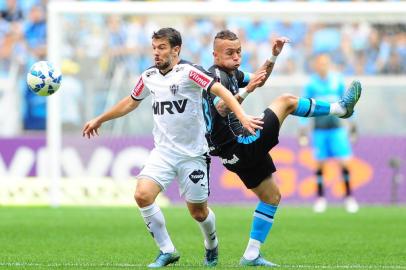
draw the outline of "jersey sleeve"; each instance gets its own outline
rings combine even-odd
[[[221,71],[217,68],[213,66],[209,68],[209,72],[214,75],[214,81],[220,83],[228,89],[227,87],[228,83],[228,80],[225,79]],[[215,106],[221,99],[211,92],[207,95],[210,95],[212,101]]]
[[[134,88],[131,93],[131,97],[135,100],[139,101],[142,100],[147,97],[150,93],[149,89],[146,86],[144,82],[144,80],[142,76],[140,76]]]
[[[240,71],[242,70],[237,70],[236,72],[236,76],[239,88],[242,88],[247,86],[250,80],[250,74],[248,72]]]
[[[210,89],[215,82],[214,77],[212,74],[201,67],[196,65],[191,65],[189,71],[188,76],[189,80],[199,87],[202,88],[208,92],[210,91]]]

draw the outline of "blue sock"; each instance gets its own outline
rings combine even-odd
[[[263,244],[273,224],[274,216],[277,209],[277,206],[271,205],[260,201],[255,209],[250,236],[250,238],[260,241]]]
[[[298,104],[296,109],[292,114],[297,116],[308,117],[318,116],[329,115],[330,113],[330,103],[310,98],[299,98]]]

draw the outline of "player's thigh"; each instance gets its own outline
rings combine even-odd
[[[312,143],[313,147],[314,157],[317,161],[321,161],[326,160],[329,156],[329,147],[327,143],[327,139],[328,133],[326,130],[321,130],[317,129],[313,131],[312,136]]]
[[[241,135],[237,137],[237,142],[242,145],[243,148],[246,155],[254,157],[263,156],[267,154],[274,146],[278,144],[279,140],[279,129],[280,127],[278,118],[275,114],[271,109],[268,108],[264,110],[262,120],[264,122],[262,130],[257,130],[255,135],[245,136]]]
[[[153,149],[150,154],[143,168],[137,177],[137,180],[141,179],[141,183],[149,180],[154,182],[161,188],[164,192],[172,182],[176,176],[176,172],[174,166],[166,159],[164,159],[164,155],[157,150],[158,149]]]
[[[351,157],[352,155],[352,150],[347,131],[345,128],[337,128],[339,129],[334,129],[331,133],[329,139],[330,148],[333,156],[334,157],[342,159],[347,159]]]
[[[270,155],[268,153],[262,156],[252,157],[250,160],[244,159],[239,163],[233,164],[232,165],[228,164],[226,166],[227,169],[237,174],[244,184],[248,189],[253,189],[259,186],[263,181],[272,176],[272,174],[277,170]]]
[[[193,203],[201,203],[206,202],[210,191],[209,187],[210,175],[210,157],[207,155],[196,157],[190,158],[180,161],[176,166],[178,177],[180,195],[188,202]]]
[[[141,178],[137,178],[136,190],[135,191],[134,197],[139,207],[145,207],[153,203],[158,195],[161,191],[162,189],[160,185],[158,183],[151,179],[147,177],[139,177]]]

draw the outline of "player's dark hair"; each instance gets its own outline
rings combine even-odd
[[[175,29],[169,27],[167,28],[162,28],[152,34],[152,39],[158,39],[165,38],[168,40],[171,47],[172,48],[176,46],[177,46],[181,47],[182,43],[182,41],[181,34]]]
[[[223,30],[219,32],[218,32],[215,37],[215,39],[229,40],[234,41],[232,40],[236,40],[238,39],[237,35],[233,32],[229,30]]]

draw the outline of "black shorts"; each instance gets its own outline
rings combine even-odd
[[[263,129],[257,131],[257,136],[252,135],[247,137],[239,136],[236,141],[223,147],[219,156],[224,166],[229,170],[237,174],[241,179],[247,188],[250,189],[257,187],[261,182],[270,176],[276,171],[275,166],[269,152],[279,141],[278,141],[280,125],[279,120],[273,111],[268,108],[264,111],[262,121],[264,122]]]

